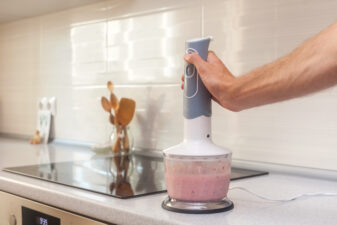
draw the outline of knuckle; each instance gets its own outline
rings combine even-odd
[[[199,73],[200,74],[204,74],[206,70],[205,69],[203,66],[201,66],[198,68],[197,69]]]
[[[202,73],[202,75],[206,75],[207,72],[210,71],[210,67],[208,65],[204,63],[205,64],[201,64],[198,69],[199,73]]]

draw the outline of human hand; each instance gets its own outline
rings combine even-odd
[[[232,96],[231,91],[235,78],[226,67],[220,59],[216,56],[214,52],[209,51],[207,61],[205,61],[196,53],[186,54],[184,57],[185,61],[195,66],[205,86],[211,94],[213,99],[219,104],[223,107],[232,111],[240,111],[239,107],[235,105]],[[184,83],[181,86],[182,90],[184,87]],[[184,81],[184,74],[182,78],[183,83]]]

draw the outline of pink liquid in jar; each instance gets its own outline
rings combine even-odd
[[[222,199],[227,196],[230,179],[230,159],[220,160],[213,162],[176,162],[172,159],[165,159],[165,176],[168,194],[172,198],[185,201],[214,201]]]

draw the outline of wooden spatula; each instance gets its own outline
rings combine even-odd
[[[129,139],[128,135],[128,131],[126,126],[123,127],[124,136],[122,144],[123,142],[123,148],[125,152],[128,152],[130,147]]]
[[[128,125],[131,121],[134,115],[136,104],[134,100],[127,98],[122,98],[119,103],[119,106],[116,114],[116,118],[119,124],[123,126],[124,126]]]

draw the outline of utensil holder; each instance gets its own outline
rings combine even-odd
[[[129,154],[133,148],[133,136],[130,130],[130,128],[131,127],[127,126],[116,125],[115,127],[114,125],[111,135],[110,140],[112,144],[112,152],[116,154],[120,153]]]

